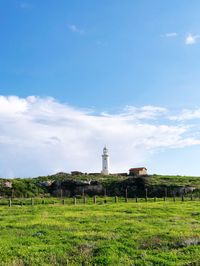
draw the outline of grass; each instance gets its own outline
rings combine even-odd
[[[151,182],[150,180],[151,185],[157,185],[172,186],[186,186],[195,187],[199,189],[200,189],[200,177],[196,176],[197,177],[191,176],[172,176],[156,175],[152,175],[151,178]]]
[[[133,265],[137,266],[172,265],[200,265],[200,201],[182,201],[173,202],[172,200],[153,202],[147,202],[141,201],[137,203],[133,202],[123,203],[125,202],[114,203],[112,199],[108,199],[107,205],[100,201],[97,205],[92,204],[92,200],[87,204],[82,204],[80,200],[76,206],[71,204],[62,205],[58,200],[57,203],[48,205],[42,204],[31,206],[20,206],[14,205],[10,208],[6,206],[0,206],[0,265],[12,266],[39,265],[45,266],[50,265]]]

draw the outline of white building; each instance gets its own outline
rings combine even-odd
[[[104,175],[108,175],[109,173],[109,161],[108,148],[107,150],[106,145],[103,150],[102,161],[102,169],[101,173]]]

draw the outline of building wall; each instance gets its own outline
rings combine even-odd
[[[130,175],[147,175],[147,170],[146,169],[136,170],[138,169],[130,171]]]
[[[141,170],[139,170],[139,175],[147,175],[147,170],[145,169]]]

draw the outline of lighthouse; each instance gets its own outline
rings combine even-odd
[[[102,159],[102,169],[101,173],[104,175],[108,175],[109,173],[109,168],[108,170],[109,166],[109,161],[108,148],[107,150],[106,145],[103,150]]]

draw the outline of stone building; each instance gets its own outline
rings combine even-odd
[[[133,168],[129,169],[129,175],[132,176],[140,176],[149,175],[147,173],[147,169],[144,167],[141,167],[137,168]]]

